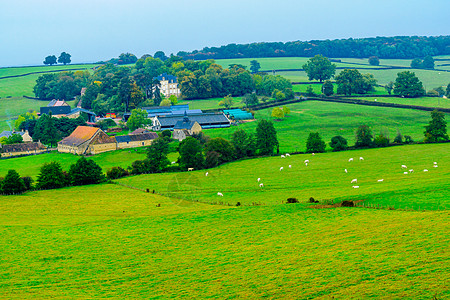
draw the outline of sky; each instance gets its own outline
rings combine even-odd
[[[41,65],[47,55],[58,55],[64,51],[71,54],[73,63],[93,62],[118,57],[121,53],[130,52],[138,57],[161,50],[167,54],[235,43],[304,41],[311,40],[409,35],[434,36],[450,35],[450,0],[296,0],[228,0],[224,1],[204,0],[172,0],[168,1],[136,0],[0,0],[0,66]]]

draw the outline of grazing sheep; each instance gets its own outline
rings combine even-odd
[[[171,164],[175,164],[177,162],[173,161],[172,160]]]
[[[207,172],[206,171],[205,176],[208,176],[209,174],[209,172]]]
[[[359,158],[360,161],[364,161],[364,158],[362,157]]]
[[[257,181],[260,182],[261,178],[258,178]]]
[[[195,169],[193,168],[188,168],[188,171],[193,171]]]
[[[410,168],[409,173],[413,173],[414,171],[415,170],[411,169]]]
[[[308,166],[308,163],[305,163],[305,166]]]
[[[357,179],[354,179],[350,182],[352,183],[356,183],[357,181]]]
[[[358,186],[351,186],[356,189],[360,187]]]
[[[437,163],[436,165],[433,165],[433,167],[437,168],[438,167]]]
[[[309,163],[310,161],[309,160],[305,160],[304,163]]]
[[[350,162],[354,161],[353,160],[353,158],[351,158],[347,161]]]
[[[259,185],[260,188],[264,187],[264,185],[265,184],[261,183]]]
[[[223,194],[220,192],[218,192],[217,195],[223,197]]]
[[[378,182],[383,182],[385,180],[383,179],[379,179]]]
[[[377,99],[374,99],[375,102],[377,102]]]
[[[313,157],[315,154],[316,153],[312,153]]]
[[[279,170],[281,171],[285,168],[282,167],[281,166]]]
[[[401,168],[406,169],[408,167],[405,165],[401,165]]]
[[[293,166],[290,165],[287,167],[291,168]]]
[[[405,175],[409,173],[408,172],[404,172]]]
[[[290,154],[288,153],[284,154],[287,156],[285,157],[290,157]]]
[[[348,173],[348,170],[346,169],[343,170],[345,171],[343,172]]]
[[[437,165],[437,162],[432,163],[435,165]]]
[[[428,172],[428,169],[424,169],[423,172]]]
[[[285,158],[285,156],[283,155],[281,155],[281,158]]]

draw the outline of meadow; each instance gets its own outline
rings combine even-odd
[[[1,297],[11,299],[50,298],[196,298],[256,298],[379,299],[431,299],[434,295],[439,299],[447,299],[450,295],[447,284],[450,278],[447,269],[450,259],[448,248],[448,211],[429,211],[425,212],[360,208],[313,209],[301,204],[232,207],[180,201],[111,184],[73,187],[49,191],[30,192],[19,196],[4,196],[0,198],[0,248],[2,252],[0,263],[0,279]],[[314,157],[310,167],[323,169],[328,155],[337,159],[345,157],[332,153]],[[148,184],[166,182],[163,174],[145,178]],[[368,158],[364,162],[376,167],[372,154],[368,150],[361,152]],[[410,147],[433,147],[425,150],[441,153],[440,145],[407,146]],[[274,165],[277,158],[257,160],[262,166]],[[234,171],[249,171],[244,161],[242,166]],[[233,179],[222,171],[223,181]],[[424,182],[411,178],[410,185]],[[410,148],[412,154],[423,150]],[[444,173],[433,173],[435,177],[441,177]],[[259,192],[260,198],[265,198],[265,192]],[[280,200],[284,195],[278,190]],[[448,155],[442,161],[449,162]],[[259,164],[249,161],[254,167]]]
[[[24,67],[16,67],[0,68],[0,77],[20,75],[31,73],[40,72],[58,71],[73,70],[80,70],[91,69],[100,65],[94,64],[71,64],[67,65],[60,65],[46,66]]]

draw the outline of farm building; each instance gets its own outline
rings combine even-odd
[[[158,134],[153,132],[152,132],[147,133],[135,134],[130,135],[116,136],[115,138],[117,142],[117,145],[118,149],[131,148],[149,146],[153,141],[154,140],[158,138]]]
[[[217,128],[221,128],[230,127],[230,120],[222,113],[203,113],[199,114],[195,114],[189,115],[189,120],[195,121],[200,125],[202,129]],[[173,130],[175,125],[178,121],[183,120],[183,116],[176,116],[157,116],[152,119],[153,126],[153,130],[157,131],[166,130]]]
[[[224,114],[227,115],[228,118],[236,120],[245,120],[252,119],[254,118],[252,114],[250,112],[244,111],[240,109],[230,109],[228,110],[223,110]]]
[[[4,137],[8,138],[12,135],[17,134],[21,136],[22,136],[23,143],[24,142],[32,142],[32,138],[29,134],[27,129],[26,131],[4,131],[0,134],[0,138]]]
[[[66,114],[66,117],[71,118],[78,118],[79,116],[83,116],[84,119],[89,123],[95,123],[96,119],[96,114],[92,112],[82,108],[73,108],[70,113]]]
[[[1,157],[11,157],[15,156],[28,155],[39,154],[43,152],[47,151],[47,149],[44,145],[39,142],[31,142],[27,143],[23,143],[6,145],[1,145],[0,143],[0,147]]]
[[[173,137],[174,139],[178,139],[180,141],[184,140],[187,136],[190,136],[195,133],[196,134],[200,132],[201,132],[202,128],[197,121],[191,121],[187,115],[186,113],[183,119],[176,122],[173,129]]]
[[[40,114],[52,114],[52,116],[57,117],[64,116],[69,113],[71,112],[71,108],[69,104],[68,104],[63,100],[53,100],[48,103],[48,105],[44,107],[40,107]]]
[[[172,75],[169,75],[165,73],[164,73],[159,76],[154,78],[160,82],[160,93],[164,95],[165,97],[169,97],[172,95],[174,95],[178,97],[181,95],[180,89],[178,88],[177,77]],[[154,86],[153,91],[155,91],[156,87],[155,88]]]
[[[117,144],[115,138],[109,136],[100,129],[92,127],[84,126],[78,126],[72,133],[71,135],[65,138],[58,143],[58,152],[63,152],[77,154],[95,154],[118,149],[117,148]]]

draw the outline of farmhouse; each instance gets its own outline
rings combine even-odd
[[[44,107],[40,107],[40,114],[52,114],[52,116],[57,117],[65,116],[67,114],[71,112],[71,108],[69,104],[67,104],[63,99],[62,101],[58,100],[53,100],[48,103],[48,105]]]
[[[177,121],[177,122],[174,126],[173,133],[173,137],[174,139],[178,139],[180,141],[184,140],[187,136],[192,136],[193,133],[197,134],[201,132],[202,128],[197,121],[191,121],[187,115],[186,113],[184,117],[182,120]]]
[[[116,139],[109,136],[100,129],[92,127],[84,126],[78,126],[72,133],[71,135],[65,138],[58,143],[58,152],[72,153],[81,155],[86,154],[96,154],[108,151],[116,150],[117,146]]]
[[[230,127],[230,120],[222,113],[203,113],[199,114],[195,114],[189,115],[189,120],[195,121],[200,125],[202,129],[217,128],[221,128]],[[174,130],[175,125],[178,121],[183,120],[183,116],[174,115],[176,116],[157,116],[152,119],[153,127],[152,125],[153,130],[157,131],[164,130]]]
[[[158,138],[158,134],[153,132],[148,132],[150,133],[145,133],[129,135],[117,136],[115,138],[117,142],[117,145],[118,149],[132,148],[139,147],[150,146],[153,141],[154,140]]]
[[[32,138],[29,134],[28,130],[24,131],[4,131],[0,134],[0,138],[4,137],[8,138],[12,135],[17,134],[21,136],[22,136],[23,143],[24,142],[32,142]]]
[[[0,143],[0,147],[1,157],[9,157],[25,155],[29,155],[38,154],[47,151],[47,149],[44,145],[39,142],[30,142],[28,143],[24,143],[5,145],[1,145]]]
[[[178,87],[177,78],[176,76],[170,75],[164,73],[159,76],[154,78],[160,82],[160,91],[165,97],[169,97],[172,95],[174,95],[178,97],[182,94],[181,93]]]

